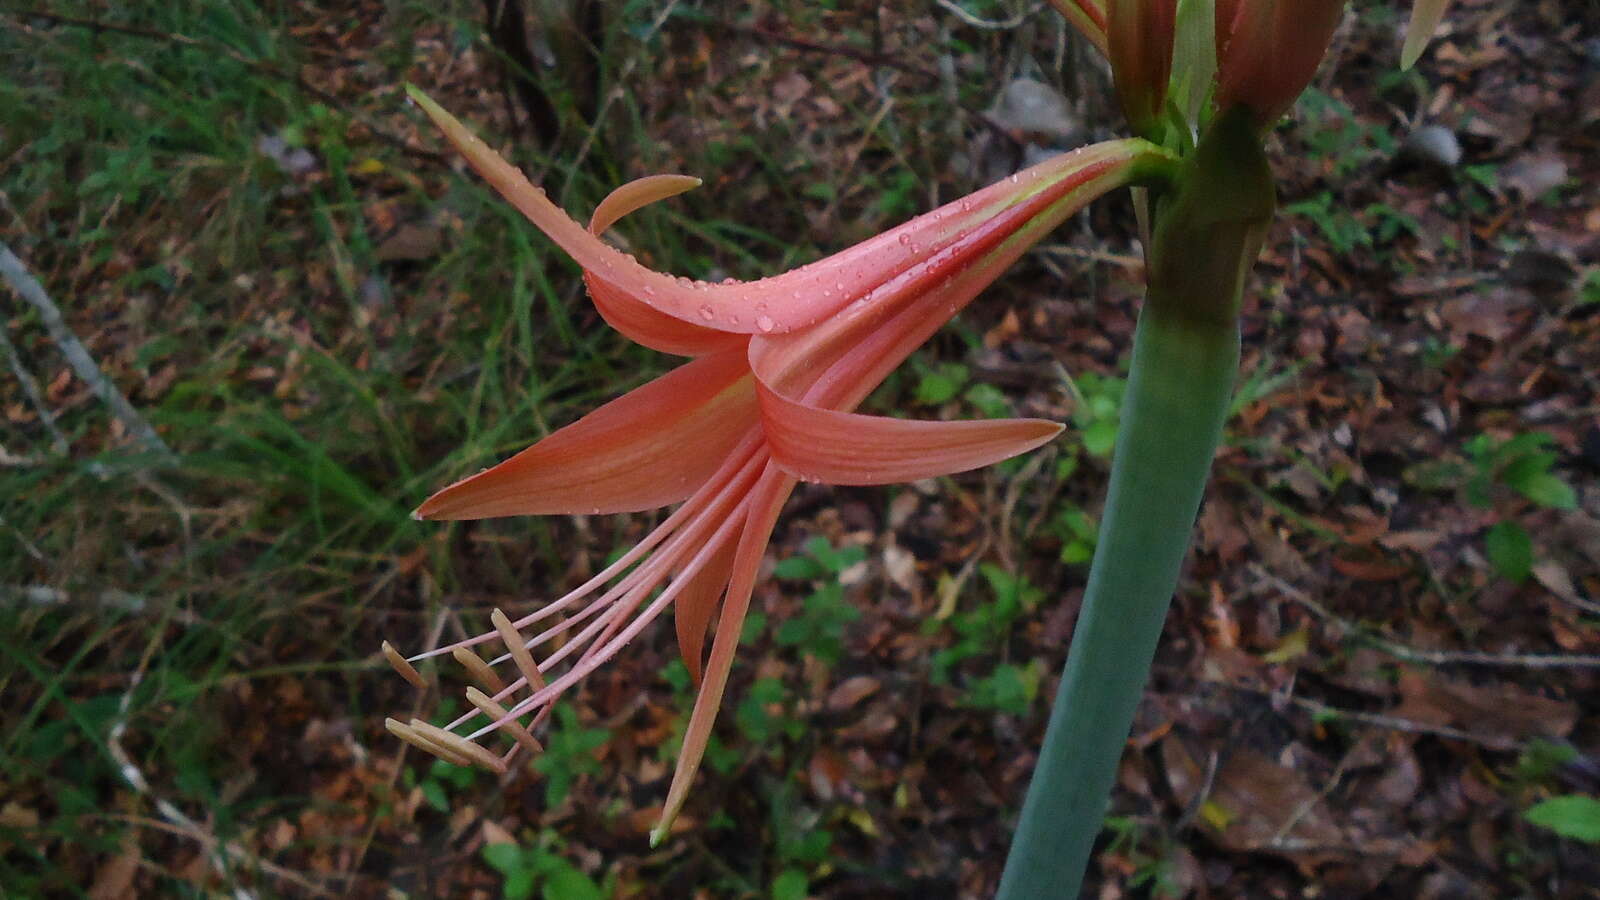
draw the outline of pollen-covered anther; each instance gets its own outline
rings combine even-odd
[[[520,632],[516,629],[503,611],[497,608],[491,614],[491,621],[498,632],[516,666],[526,680],[531,691],[537,691],[543,688],[546,683],[524,642]]]
[[[506,688],[504,682],[480,656],[466,647],[456,647],[452,652],[453,658],[466,670],[473,681],[486,692],[490,694],[498,694]]]
[[[418,689],[426,689],[427,684],[418,671],[387,641],[383,641],[382,646],[382,653],[389,664],[401,677]]]
[[[418,719],[413,719],[409,725],[412,732],[439,748],[452,752],[486,769],[503,774],[507,768],[505,762],[486,749],[451,732]]]
[[[499,728],[510,734],[523,749],[535,754],[543,753],[543,747],[522,724],[514,718],[508,718],[508,711],[501,705],[476,687],[469,687],[466,692],[466,699],[492,721],[506,720]]]
[[[388,731],[405,742],[428,754],[452,764],[462,766],[471,766],[473,761],[468,757],[433,742],[410,726],[391,718],[386,718],[385,725]]]

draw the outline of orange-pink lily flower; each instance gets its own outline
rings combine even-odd
[[[489,633],[405,659],[385,643],[384,653],[406,679],[423,684],[411,662],[446,653],[454,655],[479,684],[467,694],[476,710],[441,729],[420,721],[387,723],[397,735],[446,759],[502,770],[519,751],[540,748],[529,729],[547,715],[554,701],[672,607],[680,650],[699,689],[655,841],[681,807],[710,737],[765,548],[783,503],[799,480],[858,485],[908,481],[977,468],[1042,445],[1059,432],[1059,424],[1034,419],[934,422],[866,416],[852,411],[887,374],[1041,236],[1095,197],[1170,164],[1165,152],[1139,139],[1109,142],[1057,157],[817,263],[757,282],[695,283],[651,271],[599,239],[601,233],[630,211],[699,184],[683,176],[652,176],[618,188],[599,205],[587,230],[572,220],[522,175],[424,95],[411,95],[481,176],[581,264],[594,303],[607,321],[636,342],[692,360],[602,407],[500,464],[439,491],[416,511],[421,519],[465,519],[524,514],[600,514],[681,505],[639,544],[581,586],[514,622],[497,610]],[[492,640],[504,643],[506,655],[488,662],[470,648]],[[497,731],[513,741],[504,754],[477,743]],[[503,679],[493,667],[510,661],[517,677]]]

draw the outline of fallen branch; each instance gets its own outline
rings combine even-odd
[[[1303,592],[1256,565],[1249,568],[1257,578],[1283,594],[1286,598],[1359,640],[1370,644],[1382,651],[1405,661],[1434,665],[1450,665],[1455,664],[1542,669],[1567,668],[1600,668],[1600,655],[1566,654],[1501,654],[1473,651],[1436,651],[1420,649],[1376,635],[1371,630],[1338,616]]]
[[[1323,720],[1353,722],[1400,732],[1427,735],[1472,743],[1498,751],[1514,751],[1522,748],[1523,743],[1509,737],[1480,735],[1457,728],[1377,713],[1363,712],[1329,705],[1316,700],[1285,694],[1279,691],[1230,681],[1199,678],[1190,673],[1163,667],[1162,674],[1199,685],[1215,687],[1266,698],[1275,705],[1286,703],[1300,708]]]
[[[67,326],[58,308],[39,283],[5,244],[0,243],[0,273],[18,294],[37,310],[45,328],[78,377],[88,384],[134,437],[166,465],[176,464],[177,457],[165,442],[103,373],[83,345]]]

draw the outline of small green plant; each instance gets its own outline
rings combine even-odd
[[[936,652],[931,661],[931,677],[936,684],[950,684],[950,670],[964,660],[989,654],[1004,642],[1015,622],[1043,599],[1043,591],[1029,583],[1025,576],[1012,574],[990,562],[978,567],[993,593],[993,600],[970,610],[955,613],[948,621],[957,638],[950,646]],[[1002,662],[987,674],[971,681],[963,704],[1019,714],[1025,712],[1037,694],[1038,681],[1042,673],[1035,665],[1024,667]]]
[[[504,842],[486,844],[481,851],[484,861],[503,876],[502,895],[507,900],[521,900],[532,897],[536,889],[541,889],[542,900],[602,900],[610,894],[583,872],[574,866],[558,853],[559,844],[553,832],[547,832],[537,847]]]
[[[1372,236],[1363,223],[1351,211],[1336,200],[1331,192],[1324,191],[1309,199],[1285,205],[1282,211],[1287,215],[1304,217],[1313,223],[1336,252],[1342,255],[1348,254],[1359,247],[1369,247],[1372,243]]]
[[[1387,130],[1369,123],[1355,113],[1346,102],[1315,88],[1307,88],[1298,101],[1299,114],[1295,119],[1297,133],[1311,156],[1330,160],[1334,176],[1347,176],[1376,158],[1392,156],[1396,149],[1395,137]]]
[[[448,813],[451,807],[450,796],[452,790],[458,792],[467,790],[476,778],[476,770],[470,767],[457,765],[434,759],[419,782],[412,768],[406,768],[402,782],[408,787],[419,786],[428,805],[438,812]]]
[[[1098,533],[1098,523],[1088,512],[1074,504],[1068,503],[1062,505],[1051,519],[1050,530],[1063,542],[1059,560],[1070,565],[1086,565],[1092,560]]]
[[[867,553],[863,547],[853,545],[835,549],[821,536],[811,538],[804,547],[807,555],[784,559],[773,570],[777,577],[795,580],[825,581],[820,587],[805,599],[802,613],[779,624],[774,639],[782,646],[794,647],[826,663],[836,663],[843,651],[843,634],[846,626],[860,617],[860,611],[847,601],[843,585],[837,580],[844,571],[864,560]]]
[[[1577,507],[1576,493],[1568,483],[1552,470],[1558,456],[1549,449],[1555,439],[1543,432],[1526,432],[1501,440],[1485,433],[1471,438],[1464,447],[1466,460],[1439,460],[1411,467],[1405,474],[1407,482],[1427,490],[1460,490],[1465,503],[1479,509],[1505,509],[1517,496],[1541,508],[1569,510]],[[1531,535],[1520,523],[1504,513],[1485,533],[1485,553],[1499,575],[1513,581],[1524,581],[1531,572],[1536,554]]]
[[[1528,432],[1500,442],[1486,434],[1477,435],[1466,446],[1472,468],[1464,489],[1466,502],[1479,508],[1495,507],[1497,486],[1511,490],[1540,507],[1569,510],[1576,508],[1576,496],[1572,487],[1551,471],[1557,455],[1546,449],[1554,440],[1546,433]],[[1498,573],[1513,581],[1524,581],[1531,572],[1534,556],[1533,539],[1521,524],[1509,518],[1504,518],[1489,529],[1485,536],[1485,546],[1488,557]]]
[[[1067,377],[1066,384],[1074,398],[1075,406],[1072,415],[1074,430],[1085,451],[1091,455],[1103,459],[1109,457],[1115,444],[1123,396],[1126,388],[1126,379],[1086,371],[1075,378]]]
[[[1600,799],[1589,795],[1571,794],[1549,798],[1528,809],[1524,815],[1529,822],[1551,831],[1564,838],[1600,845]]]
[[[796,739],[804,732],[804,723],[787,715],[789,694],[780,679],[767,677],[756,680],[736,707],[735,720],[743,736],[753,745],[762,745],[781,737]]]
[[[1121,855],[1132,865],[1132,872],[1127,881],[1127,887],[1136,889],[1148,886],[1152,897],[1182,897],[1184,892],[1174,877],[1171,855],[1171,840],[1165,835],[1149,835],[1149,830],[1137,820],[1129,817],[1109,816],[1104,821],[1104,828],[1113,835],[1106,851],[1108,854]]]
[[[972,682],[963,703],[975,708],[990,709],[1014,715],[1026,714],[1038,695],[1038,688],[1044,673],[1042,660],[1034,659],[1025,666],[1009,663],[999,663],[991,673]]]
[[[1421,348],[1421,356],[1424,366],[1430,369],[1442,369],[1461,352],[1461,346],[1453,344],[1430,335],[1423,340]]]
[[[828,858],[833,836],[829,829],[818,827],[818,815],[798,802],[792,780],[776,784],[768,794],[768,805],[778,872],[771,882],[769,896],[774,900],[803,900],[809,895],[812,877],[827,870]]]
[[[610,739],[609,731],[597,728],[585,728],[579,720],[577,712],[569,705],[555,707],[556,724],[551,728],[545,743],[545,751],[534,760],[534,767],[546,777],[545,802],[550,808],[558,805],[566,799],[574,782],[580,775],[597,773],[601,770],[594,753]]]
[[[968,382],[969,370],[965,365],[951,362],[940,362],[933,365],[921,364],[914,395],[915,402],[921,405],[939,405],[954,399]]]
[[[1600,269],[1589,270],[1583,281],[1579,294],[1578,305],[1588,305],[1600,303]]]

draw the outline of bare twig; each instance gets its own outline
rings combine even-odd
[[[195,827],[133,815],[121,814],[110,814],[105,818],[193,839],[209,852],[215,852],[219,846],[217,838]],[[234,845],[220,845],[220,849],[232,856],[240,856],[243,863],[259,868],[263,872],[290,883],[314,896],[330,896],[330,891],[292,870],[252,856],[245,855]]]
[[[1347,771],[1353,754],[1347,752],[1342,758],[1321,789],[1313,796],[1301,803],[1276,831],[1267,844],[1272,847],[1282,847],[1293,830],[1316,805],[1323,802],[1337,788]]]
[[[1485,736],[1451,727],[1381,714],[1364,712],[1332,706],[1318,701],[1290,695],[1286,697],[1277,691],[1229,681],[1200,679],[1186,672],[1167,670],[1165,674],[1200,685],[1212,686],[1268,698],[1275,703],[1287,702],[1322,718],[1360,723],[1395,731],[1433,736],[1472,743],[1499,751],[1517,750],[1522,746],[1521,742],[1501,736]]]
[[[713,24],[723,31],[741,34],[801,51],[844,57],[870,66],[888,68],[938,82],[945,81],[939,72],[908,63],[891,55],[863,50],[844,45],[824,44],[759,27],[740,25],[719,21]],[[988,130],[1015,146],[1022,146],[1022,141],[1007,128],[982,111],[952,98],[956,107]]]
[[[164,441],[103,373],[83,345],[67,326],[58,308],[39,283],[5,244],[0,243],[0,273],[18,294],[37,310],[46,329],[79,378],[86,382],[137,440],[169,466],[176,462],[176,456]]]
[[[1386,653],[1406,661],[1434,665],[1458,664],[1541,669],[1568,668],[1600,668],[1600,656],[1575,654],[1501,654],[1472,651],[1433,651],[1416,648],[1372,634],[1370,630],[1336,615],[1305,593],[1256,565],[1249,568],[1258,578],[1319,618],[1333,624],[1340,630],[1372,645]]]
[[[205,850],[213,869],[219,873],[226,873],[230,857],[255,861],[249,854],[210,835],[180,809],[155,792],[143,772],[122,746],[122,739],[127,730],[132,699],[142,680],[165,629],[159,627],[151,631],[151,637],[120,701],[116,717],[107,737],[107,750],[116,762],[119,774],[133,789],[153,802],[159,814],[178,831],[197,840]],[[236,885],[231,893],[236,900],[254,900],[255,895]]]
[[[0,327],[0,349],[5,352],[9,366],[21,385],[24,393],[35,408],[40,420],[50,434],[55,451],[61,455],[67,455],[71,449],[64,435],[56,424],[54,412],[46,404],[33,375],[25,366],[17,350],[4,327]]]
[[[12,585],[0,584],[0,606],[50,606],[65,605],[74,601],[72,595],[61,589],[39,584]],[[144,613],[149,603],[145,597],[115,589],[105,589],[87,600],[89,604],[105,608],[136,613]]]
[[[950,0],[935,0],[939,6],[970,26],[985,30],[1012,30],[1038,13],[1045,5],[1042,0],[1004,20],[990,20],[974,15]]]
[[[573,162],[568,168],[569,172],[576,172],[583,163],[593,146],[601,126],[613,103],[625,95],[624,87],[640,60],[643,52],[636,52],[628,57],[611,88],[595,113]],[[665,24],[677,7],[680,0],[671,0],[654,19],[641,40],[641,44],[648,44]],[[563,202],[567,191],[571,186],[574,180],[569,178],[563,192]]]

